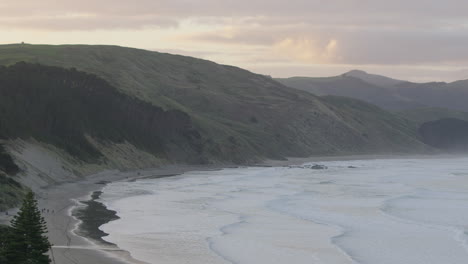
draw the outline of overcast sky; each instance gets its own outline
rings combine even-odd
[[[277,77],[299,76],[326,76],[337,75],[352,69],[360,69],[397,78],[419,81],[449,81],[468,78],[468,0],[282,0],[131,0],[0,0],[0,43],[9,43],[80,44],[113,44],[193,56],[242,67],[252,71]]]

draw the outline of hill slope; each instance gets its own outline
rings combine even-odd
[[[0,138],[9,153],[3,153],[0,170],[14,170],[10,176],[5,176],[0,185],[9,187],[17,182],[36,187],[68,180],[107,168],[133,168],[157,166],[164,163],[250,163],[266,158],[281,158],[287,156],[297,156],[372,153],[403,153],[424,151],[429,148],[421,142],[415,124],[365,102],[341,97],[320,97],[285,86],[270,78],[233,67],[193,58],[114,46],[88,46],[2,45],[0,51],[0,73]],[[20,194],[23,189],[19,185],[16,194]],[[18,165],[20,173],[12,162]]]
[[[201,136],[193,127],[189,116],[181,111],[173,110],[165,111],[158,107],[120,93],[106,82],[96,76],[76,71],[56,67],[19,63],[8,67],[0,67],[0,138],[18,138],[27,139],[32,137],[42,142],[53,145],[65,150],[70,154],[86,162],[98,162],[102,155],[94,142],[104,145],[108,143],[122,143],[127,142],[160,158],[182,162],[192,162],[199,163],[203,155]]]
[[[407,82],[399,84],[396,86],[399,95],[412,101],[419,102],[426,106],[440,108],[445,108],[460,111],[468,112],[468,80],[463,80],[450,83],[439,82],[423,83],[413,83]]]
[[[451,151],[462,152],[466,153],[468,149],[468,121],[452,118],[446,118],[435,121],[427,122],[422,125],[419,130],[422,136],[424,141],[428,144],[437,148]]]
[[[396,114],[400,115],[403,118],[410,120],[415,123],[420,125],[426,122],[433,121],[446,118],[453,118],[468,121],[468,112],[457,111],[444,108],[415,108],[417,109],[412,109],[401,111]]]
[[[62,46],[20,45],[2,45],[0,49],[0,64],[10,65],[20,61],[25,61],[68,68],[72,67],[99,76],[124,93],[165,109],[175,109],[185,112],[192,118],[194,126],[204,139],[204,147],[211,160],[225,160],[237,162],[243,162],[263,157],[278,158],[284,156],[302,156],[316,154],[330,154],[364,152],[406,151],[423,148],[416,135],[408,130],[389,131],[372,121],[366,119],[359,121],[366,123],[366,131],[362,131],[358,122],[354,119],[342,120],[343,109],[311,94],[286,87],[267,77],[251,73],[236,67],[226,66],[203,60],[187,57],[113,46],[66,45]],[[392,122],[407,126],[402,119],[392,116]],[[390,142],[396,137],[398,142],[404,142],[408,144],[382,144],[382,142]],[[375,134],[375,137],[366,137],[362,134]]]
[[[416,102],[402,97],[393,89],[373,84],[366,81],[369,78],[359,79],[357,74],[344,74],[336,77],[323,77],[319,78],[307,77],[295,77],[280,79],[275,79],[279,82],[287,86],[305,91],[321,96],[326,95],[344,96],[361,100],[371,103],[388,110],[398,110],[424,106]],[[380,81],[379,79],[375,80],[371,79],[372,82],[393,83]]]
[[[310,92],[319,95],[331,95],[346,96],[363,100],[389,110],[405,110],[419,108],[444,108],[461,111],[468,111],[468,81],[459,81],[451,83],[414,83],[392,79],[384,76],[369,74],[365,72],[355,70],[336,77],[317,78],[307,77],[297,77],[277,79],[280,82],[288,86]]]
[[[404,81],[399,80],[380,75],[372,74],[370,74],[364,71],[358,70],[352,70],[342,75],[347,76],[354,77],[362,80],[370,84],[372,84],[381,87],[386,87],[390,88],[395,86],[406,81]]]

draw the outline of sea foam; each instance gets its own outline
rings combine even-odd
[[[101,227],[108,235],[105,239],[130,252],[134,258],[150,263],[310,263],[341,264],[353,263],[372,264],[438,264],[443,263],[464,264],[468,258],[467,236],[468,218],[468,158],[434,158],[430,159],[390,159],[322,162],[329,168],[323,171],[297,167],[242,168],[203,172],[191,172],[175,177],[111,183],[104,188],[101,200],[106,206],[116,211],[120,218]]]

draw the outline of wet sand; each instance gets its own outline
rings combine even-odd
[[[160,168],[143,170],[130,172],[108,171],[93,175],[91,175],[80,181],[64,183],[41,189],[36,195],[38,199],[39,208],[46,210],[43,214],[48,226],[48,235],[51,243],[53,244],[51,257],[54,263],[61,264],[105,264],[142,263],[131,258],[127,252],[121,250],[114,245],[109,243],[102,243],[97,239],[92,239],[99,236],[99,234],[88,234],[89,238],[78,235],[77,229],[80,222],[75,217],[71,216],[73,208],[80,205],[80,201],[85,201],[90,200],[93,193],[101,190],[105,183],[109,182],[150,177],[166,177],[180,174],[187,171],[215,169],[214,167],[206,166],[173,165]],[[0,223],[8,223],[17,210],[9,210],[9,216],[4,215],[0,216]]]
[[[72,216],[72,209],[83,204],[82,201],[92,200],[92,194],[102,189],[105,183],[124,180],[128,181],[143,178],[153,178],[174,176],[188,171],[203,170],[212,170],[227,166],[204,166],[172,165],[161,168],[127,172],[108,171],[89,176],[82,180],[60,184],[41,189],[36,193],[40,208],[47,209],[43,216],[47,222],[50,240],[53,245],[51,257],[55,263],[64,264],[81,264],[142,263],[131,258],[128,253],[109,243],[104,243],[99,238],[103,233],[89,233],[92,229],[78,231],[79,220]],[[268,161],[257,166],[284,166],[303,163],[308,161],[317,162],[329,160],[340,160],[381,158],[384,156],[366,155],[356,156],[342,156],[320,157],[300,158],[281,161]],[[9,223],[16,210],[9,210],[9,216],[0,215],[0,224]],[[103,216],[95,215],[98,221],[108,221],[105,219],[98,219]],[[384,155],[388,158],[396,156]]]

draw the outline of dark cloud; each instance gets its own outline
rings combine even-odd
[[[197,43],[223,46],[228,45],[246,48],[262,47],[266,50],[271,49],[270,56],[277,56],[279,60],[305,63],[374,65],[419,64],[435,65],[436,64],[468,66],[468,1],[464,0],[325,0],[164,0],[77,0],[1,0],[0,5],[0,28],[17,29],[33,29],[55,31],[63,31],[116,30],[120,29],[133,30],[152,28],[176,28],[185,21],[189,20],[198,25],[203,25],[204,31],[181,31],[178,40],[191,41]]]
[[[468,62],[468,35],[461,32],[431,31],[397,32],[399,31],[365,31],[352,34],[347,33],[340,36],[338,41],[343,43],[340,47],[340,53],[346,63],[361,64],[429,64],[434,63],[463,64]]]
[[[389,1],[385,0],[292,0],[288,1],[280,0],[167,0],[85,0],[78,1],[72,0],[3,0],[0,6],[0,13],[1,17],[10,16],[51,16],[76,13],[92,14],[108,16],[138,16],[142,15],[169,16],[181,18],[192,17],[240,17],[259,16],[289,18],[299,17],[303,18],[310,17],[327,17],[331,19],[345,20],[349,18],[370,18],[393,19],[410,18],[414,21],[421,19],[437,20],[441,19],[466,18],[466,10],[468,10],[468,2],[464,0],[414,0],[410,1],[396,0]]]
[[[0,20],[0,28],[29,29],[36,29],[54,31],[63,31],[72,30],[83,31],[92,30],[135,29],[154,28],[152,27],[163,28],[178,27],[178,21],[173,19],[163,17],[151,16],[105,16],[81,15],[79,16],[40,17],[17,18],[5,19]]]

